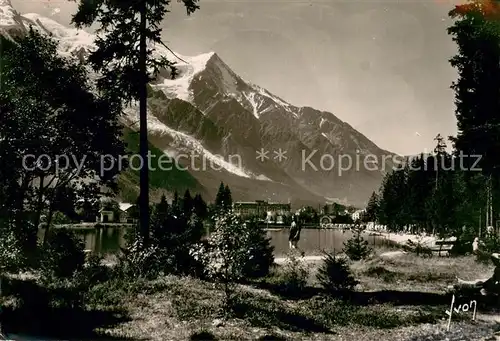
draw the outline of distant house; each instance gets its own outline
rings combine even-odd
[[[102,207],[99,211],[99,215],[97,218],[98,222],[101,223],[110,223],[114,222],[115,218],[115,213],[114,211],[103,208]]]
[[[136,206],[132,204],[126,203],[118,203],[118,209],[112,209],[109,207],[102,208],[99,210],[98,223],[122,223],[133,224],[137,222],[136,213],[135,215],[136,210]]]
[[[123,223],[132,224],[137,223],[136,212],[137,208],[135,205],[127,203],[120,203],[119,206],[120,211],[120,215],[119,219],[121,223]]]

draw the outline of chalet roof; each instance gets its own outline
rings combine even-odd
[[[119,207],[121,211],[126,211],[130,208],[134,206],[133,204],[127,203],[119,203]]]

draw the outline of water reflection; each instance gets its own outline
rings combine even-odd
[[[319,254],[322,250],[329,251],[333,250],[342,251],[344,242],[352,236],[352,232],[348,230],[344,231],[336,229],[303,229],[301,232],[301,238],[299,244],[299,248],[308,254]],[[75,230],[76,233],[82,237],[85,242],[86,249],[102,254],[110,254],[117,253],[125,244],[125,235],[127,230],[124,228],[107,227],[96,229],[83,229]],[[269,230],[268,234],[271,238],[271,243],[275,249],[275,255],[279,257],[285,255],[289,249],[288,237],[289,233],[288,227],[283,229]],[[371,235],[364,234],[363,237],[369,242],[370,246],[387,243],[385,239]]]

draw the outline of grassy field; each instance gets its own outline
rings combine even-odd
[[[452,328],[448,333],[445,329],[446,319],[445,310],[450,308],[451,296],[445,292],[447,286],[454,283],[457,275],[463,279],[487,278],[491,275],[494,267],[477,264],[472,257],[450,258],[446,257],[420,258],[412,254],[384,254],[386,250],[380,249],[371,259],[353,263],[352,268],[356,278],[361,282],[356,292],[348,301],[325,297],[319,290],[314,276],[320,262],[306,264],[310,271],[309,286],[303,293],[302,297],[290,298],[282,297],[273,287],[273,276],[259,283],[238,286],[236,299],[229,319],[221,319],[219,314],[223,305],[223,292],[210,283],[185,278],[167,277],[152,282],[142,283],[138,289],[114,292],[110,289],[109,305],[118,304],[130,312],[130,320],[103,331],[110,336],[142,340],[327,340],[490,340],[497,329],[497,314],[489,308],[485,311],[478,307],[478,319],[472,323],[470,313],[454,314]],[[198,332],[198,339],[192,336]],[[281,271],[277,268],[274,275]]]

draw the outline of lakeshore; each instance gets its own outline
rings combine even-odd
[[[126,243],[126,235],[133,227],[122,224],[106,224],[96,228],[95,225],[90,224],[80,225],[57,226],[60,228],[66,227],[75,231],[85,242],[85,247],[89,252],[93,252],[105,255],[113,255],[120,252],[120,248],[124,247]],[[315,228],[304,228],[301,233],[301,239],[299,243],[300,248],[309,256],[317,256],[329,251],[341,252],[344,246],[344,242],[352,236],[352,232],[346,227],[344,229],[336,228],[327,229]],[[289,251],[289,227],[265,229],[273,247],[275,257],[284,257]],[[404,240],[404,236],[394,235],[395,234],[379,235],[370,234],[370,231],[365,231],[362,236],[368,241],[371,246],[380,245],[389,246]],[[39,234],[39,238],[42,238],[44,232],[42,229]],[[409,238],[414,238],[410,234]]]

